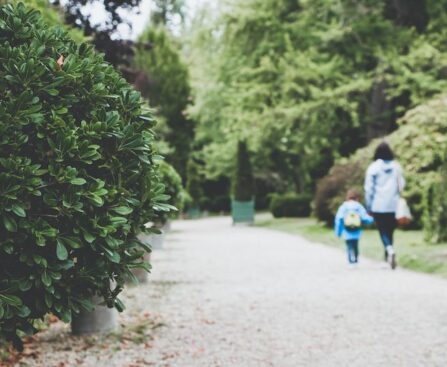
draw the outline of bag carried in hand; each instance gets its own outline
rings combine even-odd
[[[362,222],[360,214],[354,211],[350,211],[344,216],[343,221],[344,226],[346,230],[350,231],[354,231],[360,229],[362,224]]]
[[[410,209],[405,199],[404,198],[400,198],[398,202],[396,213],[396,220],[398,225],[401,226],[408,226],[412,219],[412,217]]]

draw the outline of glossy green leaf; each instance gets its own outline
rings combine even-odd
[[[93,243],[95,240],[95,236],[90,233],[86,231],[83,231],[83,235],[85,240],[89,243]]]
[[[107,257],[111,262],[115,263],[119,263],[121,259],[120,255],[115,251],[111,250],[104,246],[102,247]]]
[[[32,288],[32,283],[31,279],[24,279],[19,281],[19,289],[22,291],[27,291]]]
[[[21,305],[17,313],[18,316],[22,318],[26,318],[27,317],[31,314],[31,310],[25,305]]]
[[[48,273],[46,271],[42,273],[41,278],[43,284],[47,287],[48,287],[52,284],[52,280]]]
[[[127,215],[131,213],[132,213],[133,209],[129,207],[125,206],[120,206],[118,207],[112,209],[112,210],[117,213],[121,215]]]
[[[17,224],[15,220],[10,216],[6,214],[3,214],[3,223],[7,231],[12,232],[17,232]]]
[[[56,252],[58,260],[66,260],[68,257],[68,252],[61,240],[57,240]]]
[[[22,305],[22,301],[19,297],[11,295],[4,294],[0,293],[0,300],[3,304],[10,305],[16,307],[18,307]]]
[[[61,237],[60,239],[67,245],[72,248],[75,249],[77,249],[81,247],[81,242],[78,238],[74,237]]]
[[[81,178],[75,178],[71,180],[70,179],[70,183],[74,185],[82,185],[86,184],[87,181],[85,179]]]
[[[26,213],[23,207],[18,204],[14,204],[16,205],[13,205],[12,210],[17,216],[22,217],[26,217]]]

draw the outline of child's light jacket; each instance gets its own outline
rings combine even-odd
[[[347,230],[344,226],[344,219],[347,214],[351,212],[355,212],[359,214],[363,224],[370,224],[374,222],[374,220],[367,212],[363,205],[358,202],[353,200],[349,200],[344,202],[339,208],[336,215],[335,222],[335,232],[338,237],[342,237],[346,240],[356,240],[360,239],[363,230],[360,228],[356,230]]]

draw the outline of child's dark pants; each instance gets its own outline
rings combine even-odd
[[[358,262],[358,256],[359,252],[358,247],[358,240],[346,240],[347,250],[348,259],[349,263],[353,264]]]

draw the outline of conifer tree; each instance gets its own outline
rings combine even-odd
[[[239,141],[238,144],[236,164],[233,180],[233,195],[235,200],[240,201],[251,201],[254,197],[254,180],[253,176],[252,167],[250,160],[249,152],[245,141]]]

